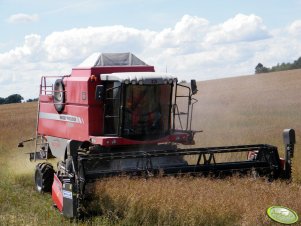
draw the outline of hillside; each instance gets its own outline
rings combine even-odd
[[[193,123],[195,129],[203,129],[204,133],[198,134],[196,138],[198,145],[205,146],[231,145],[238,144],[267,143],[278,146],[279,150],[283,150],[282,135],[283,128],[294,128],[297,136],[296,155],[296,159],[301,159],[301,147],[300,143],[301,137],[301,94],[300,90],[301,84],[301,69],[288,71],[239,77],[199,82],[198,102],[193,117],[199,121]],[[298,180],[300,180],[301,170],[299,164],[296,164],[294,169],[296,172]]]
[[[211,146],[258,143],[268,143],[278,146],[282,151],[282,129],[287,128],[295,128],[297,136],[297,144],[295,154],[293,170],[294,182],[289,185],[280,182],[268,183],[263,180],[249,178],[241,179],[237,178],[222,180],[179,178],[163,178],[148,180],[132,180],[125,178],[118,178],[98,183],[96,187],[99,203],[95,205],[96,210],[104,214],[80,223],[84,225],[90,223],[101,225],[117,224],[124,225],[168,225],[172,224],[185,225],[275,225],[265,215],[265,209],[271,205],[286,205],[301,214],[300,184],[301,180],[301,165],[296,163],[301,162],[301,100],[301,70],[246,76],[200,82],[198,84],[197,104],[195,105],[193,129],[205,131],[196,135],[197,146]],[[0,223],[12,225],[36,225],[40,224],[65,225],[73,224],[70,221],[63,219],[57,211],[51,207],[51,195],[40,195],[35,192],[33,186],[33,170],[36,163],[29,163],[28,158],[24,153],[31,151],[34,145],[28,145],[22,151],[16,148],[19,141],[35,136],[36,103],[0,105]]]
[[[288,128],[295,128],[297,138],[296,155],[294,162],[301,160],[301,143],[300,144],[301,136],[301,94],[300,90],[301,84],[301,69],[288,71],[238,77],[200,82],[198,87],[199,91],[197,98],[199,101],[195,109],[194,116],[198,121],[193,124],[195,129],[201,129],[205,131],[197,135],[196,140],[198,145],[205,146],[233,145],[238,144],[266,143],[276,145],[281,153],[283,149],[282,134],[283,129]],[[299,163],[294,165],[295,180],[301,181],[301,167]]]

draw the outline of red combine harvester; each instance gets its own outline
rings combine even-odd
[[[202,148],[183,148],[188,144],[194,144],[194,136],[197,131],[191,130],[193,105],[198,101],[191,96],[197,93],[196,81],[192,79],[190,87],[177,83],[177,78],[167,73],[156,73],[153,67],[146,64],[131,53],[111,53],[109,54],[94,54],[86,60],[78,67],[73,69],[71,75],[56,77],[41,77],[37,125],[37,137],[29,140],[36,140],[36,150],[30,154],[30,160],[46,160],[50,158],[58,159],[56,171],[49,162],[40,163],[36,166],[35,177],[36,188],[40,192],[52,192],[53,201],[63,215],[71,218],[80,216],[85,210],[84,203],[86,196],[87,185],[102,178],[121,175],[145,176],[186,174],[193,175],[228,175],[234,172],[243,173],[254,172],[260,176],[266,176],[272,179],[282,178],[291,179],[291,159],[294,153],[295,133],[293,129],[284,130],[285,152],[285,159],[280,158],[276,147],[265,144]],[[218,154],[232,154],[235,153],[244,153],[245,159],[228,162],[218,161]],[[184,112],[180,110],[179,102],[186,104]],[[22,141],[18,146],[24,146]],[[182,143],[182,148],[176,146]],[[196,156],[193,158],[187,156]]]

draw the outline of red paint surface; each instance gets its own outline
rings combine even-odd
[[[95,144],[100,144],[100,145],[109,147],[112,146],[132,145],[140,145],[153,144],[169,142],[174,142],[183,143],[187,142],[188,138],[188,134],[186,133],[177,133],[162,138],[157,140],[152,140],[142,141],[132,140],[120,137],[114,137],[94,136],[90,136],[90,141]]]
[[[60,180],[58,179],[56,175],[54,175],[54,179],[52,187],[52,197],[53,201],[56,205],[60,212],[62,212],[63,208],[63,201],[62,188],[62,184]]]
[[[118,137],[106,137],[102,136],[103,132],[103,117],[104,111],[102,101],[96,100],[95,97],[95,90],[97,85],[102,84],[100,80],[100,74],[124,72],[154,72],[154,66],[125,66],[121,67],[99,67],[84,69],[77,68],[73,69],[70,77],[66,77],[63,79],[65,88],[65,106],[64,111],[60,114],[54,109],[53,99],[51,95],[40,95],[40,113],[50,113],[56,117],[60,117],[60,115],[68,115],[80,118],[81,123],[67,121],[39,118],[38,132],[39,134],[74,140],[81,141],[90,141],[93,143],[105,146],[144,144],[150,144],[166,142],[185,142],[188,138],[188,134],[174,134],[158,140],[148,141],[136,141]]]

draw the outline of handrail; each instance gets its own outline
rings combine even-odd
[[[65,75],[61,76],[43,76],[41,77],[40,86],[40,90],[39,94],[42,95],[54,95],[52,94],[56,91],[52,90],[54,89],[53,84],[49,85],[47,83],[47,79],[56,78],[61,78],[63,79],[65,77],[70,77],[70,75]]]
[[[191,88],[187,86],[176,83],[175,93],[173,107],[173,130],[175,130],[176,119],[176,115],[181,129],[187,131],[187,130],[191,130],[191,126],[192,112],[193,109],[191,105]],[[188,100],[187,108],[185,112],[180,112],[177,102],[177,98],[187,98]],[[188,89],[188,95],[178,95],[178,86]],[[186,119],[185,128],[183,128],[182,120],[180,116],[181,115],[186,115]],[[192,106],[194,104],[193,102]],[[190,119],[190,123],[189,121]]]

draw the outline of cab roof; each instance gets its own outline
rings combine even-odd
[[[143,84],[170,84],[176,81],[176,77],[169,73],[148,72],[128,72],[124,73],[119,73],[105,74],[101,74],[101,80],[104,81],[117,81],[122,83]]]

